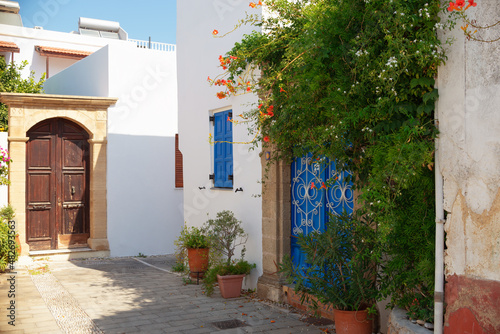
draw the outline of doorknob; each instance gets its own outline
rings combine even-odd
[[[72,186],[71,189],[71,194],[74,195],[76,191],[75,186]]]

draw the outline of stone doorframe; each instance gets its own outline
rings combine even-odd
[[[26,144],[29,138],[25,136],[31,127],[42,121],[52,118],[64,118],[72,121],[83,127],[89,133],[90,163],[90,237],[87,242],[92,251],[109,250],[109,243],[107,237],[107,201],[106,197],[107,153],[107,109],[117,102],[117,98],[111,98],[37,94],[13,93],[0,93],[0,101],[8,106],[9,114],[9,129],[8,133],[9,151],[12,162],[10,166],[9,203],[14,208],[16,215],[16,227],[20,237],[23,255],[29,255],[29,247],[26,241]]]
[[[273,153],[273,147],[266,145],[263,148],[263,152],[261,160],[263,180],[262,187],[262,233],[263,275],[258,279],[257,288],[258,297],[262,299],[268,299],[277,302],[285,302],[285,296],[283,290],[283,282],[277,272],[277,265],[281,263],[284,256],[290,254],[291,220],[291,165],[283,161],[274,162],[269,166],[267,166],[268,160]]]

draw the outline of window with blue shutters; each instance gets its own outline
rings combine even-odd
[[[233,148],[232,123],[227,119],[232,119],[232,110],[226,110],[226,111],[214,113],[213,119],[214,123],[214,173],[213,178],[215,187],[224,188],[233,188]]]

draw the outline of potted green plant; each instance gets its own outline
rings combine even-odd
[[[187,252],[189,270],[192,278],[201,278],[208,268],[209,260],[209,249],[210,243],[208,238],[204,233],[202,229],[197,227],[190,227],[184,226],[180,235],[175,242],[177,249],[177,260],[184,263],[184,257]]]
[[[204,279],[204,287],[207,295],[211,295],[214,289],[215,283],[218,282],[222,297],[227,298],[240,297],[243,279],[251,270],[257,266],[244,260],[245,250],[244,245],[249,237],[244,231],[239,220],[235,218],[233,212],[225,210],[218,213],[215,219],[209,219],[203,227],[210,239],[215,260],[213,265],[207,272]],[[238,246],[243,246],[240,259],[234,259],[235,251]]]
[[[290,257],[285,258],[280,267],[280,271],[285,277],[289,284],[294,284],[294,289],[301,297],[301,303],[307,302],[310,307],[316,311],[319,307],[318,302],[324,305],[333,307],[337,334],[349,333],[372,334],[372,321],[369,314],[375,312],[375,303],[378,292],[377,281],[377,272],[378,256],[376,250],[376,230],[364,219],[355,215],[344,214],[339,216],[331,216],[323,233],[317,232],[298,236],[298,242],[305,256],[305,264],[299,267],[293,264]]]

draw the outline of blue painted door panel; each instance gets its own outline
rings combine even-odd
[[[353,197],[352,184],[345,179],[350,174],[345,171],[340,171],[336,169],[335,162],[326,158],[322,158],[318,160],[313,160],[311,153],[300,158],[296,158],[293,162],[291,167],[292,171],[291,190],[292,211],[291,226],[291,254],[294,265],[304,267],[305,256],[297,243],[297,236],[300,234],[308,234],[315,231],[321,232],[325,230],[325,224],[328,218],[329,213],[340,215],[344,210],[348,213],[352,213],[353,209]],[[323,182],[330,185],[325,188],[321,188]],[[314,181],[314,187],[311,186]]]

